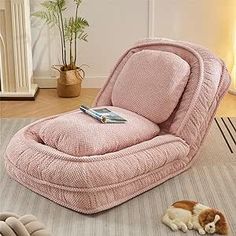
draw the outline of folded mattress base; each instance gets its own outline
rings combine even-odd
[[[63,187],[55,184],[51,184],[45,181],[37,179],[21,171],[10,162],[6,162],[6,168],[10,176],[18,182],[35,192],[67,208],[86,214],[94,214],[111,208],[121,204],[153,188],[186,170],[188,167],[184,161],[180,160],[175,160],[167,165],[147,174],[122,183],[90,189],[78,188],[74,188],[63,186]]]
[[[82,213],[90,214],[105,210],[120,204],[154,187],[172,177],[185,170],[188,161],[187,157],[189,150],[189,146],[181,139],[172,135],[161,135],[139,144],[123,149],[119,151],[98,156],[84,157],[75,157],[57,151],[56,155],[50,154],[45,155],[45,146],[32,138],[27,131],[35,123],[17,132],[11,141],[6,151],[5,160],[6,169],[11,177],[28,188],[61,205]],[[46,146],[47,150],[51,150],[55,154],[53,148]]]

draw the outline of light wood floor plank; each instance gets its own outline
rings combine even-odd
[[[59,98],[56,93],[56,89],[41,89],[35,101],[1,101],[0,103],[1,113],[1,117],[7,118],[16,117],[45,117],[51,115],[57,114],[76,109],[82,104],[89,106],[91,106],[93,101],[95,98],[99,90],[97,89],[82,89],[80,97],[74,98]],[[236,117],[236,96],[227,94],[224,98],[219,107],[216,116]]]
[[[226,94],[221,102],[216,114],[217,116],[226,117],[236,117],[236,95],[228,94]]]
[[[93,101],[97,94],[99,90],[97,89],[82,89],[80,97],[72,98],[62,98],[58,97],[55,89],[40,89],[39,93],[35,101],[0,101],[1,109],[1,116],[5,118],[16,117],[45,117],[47,116],[61,113],[75,109],[78,109],[81,104],[88,105],[86,106],[91,106]]]

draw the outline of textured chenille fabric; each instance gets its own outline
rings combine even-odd
[[[190,67],[188,63],[180,57],[172,53],[160,51],[148,50],[143,50],[132,55],[123,68],[116,80],[112,93],[112,104],[115,106],[121,107],[137,113],[147,118],[156,123],[161,123],[167,120],[178,103],[181,96],[188,81],[190,71]]]
[[[38,122],[20,130],[10,142],[6,152],[6,167],[9,174],[19,182],[36,192],[64,206],[83,213],[89,214],[101,211],[121,203],[150,188],[174,175],[185,167],[186,157],[189,151],[188,145],[182,140],[172,135],[164,135],[158,136],[152,139],[115,152],[99,155],[77,157],[66,154],[39,142],[35,130],[43,126],[43,122]]]
[[[150,96],[158,102],[158,90],[155,94],[150,85],[146,88],[136,88],[140,91],[137,98],[136,107],[144,107],[151,113],[134,114],[142,111],[129,111],[128,106],[125,110],[119,109],[126,118],[138,123],[125,126],[112,127],[114,140],[109,140],[104,135],[98,134],[110,129],[101,124],[95,123],[83,114],[80,120],[75,118],[82,115],[78,110],[64,114],[42,119],[20,130],[11,140],[6,150],[5,157],[6,168],[10,176],[23,185],[47,198],[61,205],[83,213],[90,214],[105,210],[120,204],[156,186],[186,170],[191,166],[212,122],[217,106],[230,85],[230,77],[224,63],[218,58],[206,49],[192,43],[162,39],[153,39],[140,42],[124,53],[115,66],[111,74],[96,98],[94,106],[112,107],[118,98],[112,93],[119,88],[115,82],[121,78],[125,84],[127,77],[122,75],[124,67],[129,64],[129,60],[138,53],[139,57],[144,50],[145,58],[149,60],[146,53],[150,53],[151,58],[156,52],[167,52],[177,66],[184,65],[183,70],[187,73],[187,63],[191,70],[183,92],[178,95],[175,108],[171,107],[171,114],[160,123],[152,122],[152,118],[162,116],[163,110],[156,110],[157,116],[151,112],[156,109],[145,100],[146,96]],[[133,92],[131,87],[149,83],[153,80],[146,77],[135,75],[132,82],[130,89],[126,88],[126,105],[136,102],[130,99]],[[91,142],[89,148],[95,153],[91,155],[83,155],[79,152],[87,149],[81,149],[80,142],[84,142],[83,148]],[[99,138],[96,143],[96,137],[92,137],[94,129]],[[185,78],[181,75],[182,81],[179,76],[176,80],[182,83]],[[70,147],[71,143],[81,150],[75,150]],[[97,153],[104,148],[108,151],[103,154]],[[157,62],[159,71],[165,70]],[[117,149],[111,149],[110,145],[114,148],[115,139]],[[163,75],[155,79],[164,79],[164,71]],[[146,120],[146,114],[153,114]],[[146,102],[141,104],[140,97]],[[149,68],[153,73],[157,69]],[[129,74],[132,68],[125,71]],[[90,147],[92,142],[95,147]],[[128,146],[121,147],[124,143]],[[148,93],[149,88],[152,93]],[[70,154],[73,150],[74,155]]]
[[[43,143],[65,153],[76,156],[97,155],[114,152],[133,145],[149,140],[158,135],[160,130],[158,125],[139,115],[130,111],[119,108],[112,106],[114,107],[106,107],[111,111],[115,112],[127,120],[127,122],[123,124],[103,124],[91,117],[79,111],[76,111],[69,114],[62,115],[44,122],[44,124],[38,134]]]

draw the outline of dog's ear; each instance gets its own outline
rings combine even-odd
[[[228,233],[228,226],[226,222],[223,223],[218,226],[216,226],[216,233],[220,234],[221,235],[227,235]]]
[[[220,234],[221,235],[227,235],[228,233],[228,225],[224,216],[221,212],[217,212],[218,213],[216,214],[220,216],[220,220],[216,223],[216,233]]]
[[[216,212],[214,209],[207,209],[205,210],[201,213],[200,214],[198,218],[200,225],[203,227],[209,223],[213,222],[215,218]]]

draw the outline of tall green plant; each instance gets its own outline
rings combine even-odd
[[[62,64],[61,70],[65,71],[68,70],[72,70],[77,68],[76,64],[77,62],[77,49],[78,45],[77,40],[87,41],[88,34],[85,31],[89,25],[86,19],[79,17],[79,7],[83,0],[73,0],[76,6],[75,11],[75,15],[68,18],[64,16],[64,14],[67,8],[65,0],[48,0],[41,3],[43,9],[34,13],[32,15],[41,19],[47,23],[51,27],[57,26],[60,35],[61,51]],[[67,47],[69,50],[69,57],[68,54]],[[67,62],[69,58],[69,63]]]

